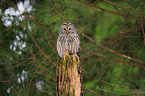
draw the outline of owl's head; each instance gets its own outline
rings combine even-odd
[[[59,34],[76,34],[77,31],[74,25],[70,23],[65,23],[61,24],[59,31]]]

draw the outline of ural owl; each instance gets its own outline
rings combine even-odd
[[[72,55],[74,54],[78,54],[79,56],[80,50],[80,39],[78,33],[77,35],[77,31],[74,25],[70,23],[65,23],[61,24],[61,25],[59,29],[59,35],[57,39],[57,49],[59,56],[63,58],[66,51],[70,52],[68,53]]]

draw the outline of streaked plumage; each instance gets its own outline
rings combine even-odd
[[[80,47],[80,39],[78,33],[77,35],[77,31],[74,25],[70,23],[63,23],[60,27],[59,31],[59,35],[57,39],[57,50],[60,57],[64,57],[64,53],[67,49],[68,50],[70,54],[77,54],[80,50],[79,51]]]

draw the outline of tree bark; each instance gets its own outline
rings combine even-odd
[[[73,55],[75,56],[69,55],[65,55],[63,59],[62,57],[62,62],[59,67],[59,72],[58,87],[58,96],[83,96],[83,92],[82,88],[83,82],[82,83],[83,79],[81,68],[79,64],[79,60],[78,60],[77,56]]]

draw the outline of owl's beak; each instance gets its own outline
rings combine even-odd
[[[68,29],[67,31],[67,35],[69,33]]]

